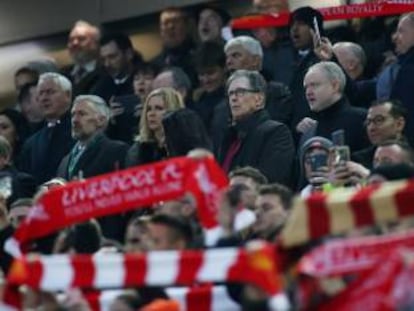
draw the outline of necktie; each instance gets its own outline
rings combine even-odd
[[[86,72],[85,68],[81,67],[80,66],[73,76],[74,80],[74,81],[76,84],[79,83],[86,73]]]
[[[69,179],[72,179],[75,167],[85,148],[82,146],[78,144],[72,149],[71,153],[68,166],[68,175]]]

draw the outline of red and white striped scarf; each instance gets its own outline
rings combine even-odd
[[[414,230],[401,233],[388,234],[381,236],[372,236],[334,240],[317,247],[305,255],[300,261],[297,268],[299,272],[318,278],[322,278],[347,274],[356,274],[371,269],[386,255],[395,249],[402,248],[407,248],[414,249]]]
[[[15,260],[8,276],[8,283],[16,285],[28,285],[33,288],[48,291],[58,291],[73,288],[84,288],[105,289],[124,288],[140,286],[156,286],[189,285],[194,283],[240,281],[245,282],[251,282],[262,288],[272,295],[281,290],[276,264],[276,252],[273,246],[265,244],[259,246],[253,250],[233,248],[223,248],[203,250],[167,251],[155,251],[142,254],[114,254],[78,255],[25,256]]]
[[[359,190],[351,189],[338,189],[328,193],[316,193],[305,199],[299,198],[296,201],[293,209],[281,234],[281,244],[285,247],[290,247],[300,245],[324,236],[343,233],[359,227],[392,221],[397,221],[408,216],[414,216],[414,180],[391,182],[373,186],[366,187]]]
[[[56,292],[73,288],[92,288],[97,290],[114,289],[144,286],[161,286],[190,285],[199,283],[222,282],[242,282],[251,283],[261,288],[271,295],[271,302],[275,302],[279,309],[284,310],[288,308],[288,302],[282,291],[279,273],[277,267],[277,256],[274,246],[262,243],[254,242],[245,249],[231,248],[224,248],[193,251],[155,251],[140,255],[136,254],[63,255],[37,256],[30,255],[16,259],[12,266],[7,279],[9,286],[27,285],[34,289]]]
[[[141,166],[95,177],[82,181],[75,181],[61,187],[54,188],[41,197],[26,219],[17,229],[12,240],[7,243],[8,246],[21,245],[31,240],[36,239],[71,225],[82,222],[94,217],[106,216],[154,204],[158,202],[176,199],[188,193],[193,195],[197,203],[197,210],[201,225],[206,229],[211,229],[218,225],[217,218],[217,213],[219,202],[218,197],[223,189],[227,187],[228,181],[227,177],[212,157],[197,159],[186,157],[179,157],[153,164]],[[18,249],[14,249],[14,255],[18,254]]]

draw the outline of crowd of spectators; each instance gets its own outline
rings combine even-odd
[[[222,229],[211,246],[241,246],[253,238],[275,242],[289,215],[294,194],[304,197],[339,187],[362,188],[369,184],[414,177],[414,153],[411,146],[414,141],[414,13],[389,17],[378,17],[347,24],[341,29],[325,29],[322,13],[310,7],[301,7],[292,12],[288,26],[231,33],[229,29],[230,14],[213,3],[191,11],[175,7],[164,9],[159,16],[159,28],[163,46],[161,54],[146,62],[125,33],[101,33],[98,27],[85,21],[75,22],[66,43],[73,65],[63,68],[44,61],[27,63],[14,73],[18,104],[0,112],[0,240],[3,244],[29,213],[34,202],[49,189],[66,183],[187,154],[195,148],[203,148],[216,159],[230,180],[227,197],[236,196],[237,204],[223,203],[218,216]],[[198,220],[194,201],[188,196],[132,212],[90,220],[33,243],[31,251],[44,254],[87,253],[106,251],[145,253],[154,250],[180,250],[206,247],[203,231]],[[169,299],[164,288],[127,290],[112,302],[110,310],[139,310],[156,299]],[[287,1],[253,0],[252,12],[271,13],[288,10]],[[229,288],[235,300],[246,310],[252,305],[248,290]],[[235,207],[241,205],[247,210],[247,219],[239,229],[233,224],[238,221]],[[5,275],[10,267],[10,258],[2,251],[0,263]],[[37,308],[43,304],[41,298],[27,300],[28,308]],[[73,310],[69,306],[56,300],[53,310]],[[195,22],[198,36],[194,38],[191,27]],[[88,310],[79,297],[79,310]],[[292,298],[292,305],[301,307],[301,302]],[[315,35],[315,20],[322,38]]]

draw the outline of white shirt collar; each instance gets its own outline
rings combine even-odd
[[[119,85],[125,83],[129,77],[128,75],[123,78],[114,79],[114,83],[117,85]]]

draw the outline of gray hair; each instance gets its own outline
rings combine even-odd
[[[333,48],[345,49],[353,55],[359,61],[364,69],[367,63],[367,60],[365,52],[361,45],[357,44],[353,42],[339,42],[335,44],[334,44]]]
[[[192,84],[190,79],[188,75],[186,74],[184,70],[179,67],[172,66],[165,69],[160,73],[171,72],[172,76],[173,84],[173,88],[177,90],[181,89],[185,89],[188,92],[190,92],[192,88]]]
[[[233,71],[235,72],[228,78],[226,85],[226,89],[228,89],[231,83],[235,80],[240,78],[244,78],[248,80],[250,88],[253,90],[263,94],[264,98],[265,97],[267,88],[267,85],[265,80],[261,74],[257,71],[248,70],[240,69],[240,70]]]
[[[72,92],[72,84],[70,80],[61,74],[54,72],[48,72],[41,74],[39,77],[38,86],[44,83],[44,82],[48,80],[52,80],[54,83],[60,87],[62,91],[67,92],[71,94]]]
[[[325,75],[329,81],[335,81],[335,80],[339,82],[339,90],[342,94],[343,93],[346,83],[346,78],[345,74],[340,66],[334,62],[328,61],[324,61],[317,63],[312,66],[308,69],[308,73],[312,70],[318,69],[322,71]]]
[[[412,26],[414,27],[414,12],[408,12],[410,13],[403,14],[400,19],[401,20],[405,18],[406,18],[410,21]]]
[[[236,46],[240,46],[245,50],[252,55],[259,56],[262,60],[263,56],[263,50],[259,41],[249,36],[238,36],[233,38],[228,41],[227,42],[224,48],[225,53],[226,52],[232,47]]]
[[[106,123],[109,122],[110,116],[110,110],[105,100],[98,96],[94,95],[79,95],[74,99],[73,106],[81,102],[87,102],[92,105],[96,112],[102,116],[106,117],[105,118]]]

